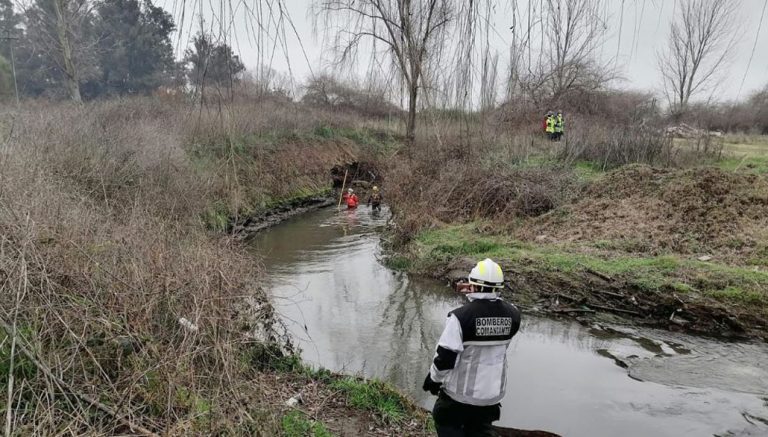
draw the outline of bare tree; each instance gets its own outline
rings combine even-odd
[[[80,83],[82,76],[81,68],[85,57],[82,52],[90,51],[81,35],[83,23],[91,14],[90,8],[91,4],[89,0],[31,0],[20,1],[16,4],[24,12],[26,19],[28,42],[33,45],[32,49],[46,54],[52,61],[61,74],[69,97],[76,102],[81,102]]]
[[[607,3],[603,0],[547,0],[542,2],[528,2],[527,8],[522,9],[515,4],[512,11],[513,30],[507,88],[508,98],[515,94],[521,93],[535,102],[543,100],[560,99],[575,91],[591,91],[599,88],[617,76],[610,62],[601,60],[600,52],[606,40],[607,25],[606,18],[602,14]]]
[[[369,41],[373,46],[372,65],[379,65],[378,56],[383,53],[398,71],[408,97],[408,110],[406,122],[406,136],[411,142],[415,138],[417,103],[427,62],[434,51],[438,51],[445,40],[445,33],[452,21],[455,7],[462,0],[316,0],[320,13],[314,16],[326,18],[326,35],[332,42],[337,52],[337,61],[341,64],[351,64],[356,60],[361,41]]]
[[[480,107],[483,112],[494,108],[496,104],[498,89],[497,90],[498,64],[498,53],[491,55],[487,45],[483,57],[481,74],[480,89],[480,96],[481,98]]]
[[[611,74],[608,65],[597,65],[598,59],[597,52],[605,36],[606,26],[599,18],[602,5],[602,0],[547,0],[544,6],[545,18],[545,33],[549,42],[548,54],[550,87],[554,96],[559,96],[575,87],[591,89],[595,88]]]
[[[663,81],[664,91],[674,111],[680,113],[685,111],[691,98],[699,93],[713,90],[716,86],[719,78],[728,62],[733,49],[737,41],[737,4],[732,0],[682,0],[670,27],[670,33],[666,50],[658,56],[658,62]]]
[[[70,97],[76,102],[82,102],[80,91],[78,72],[73,57],[73,53],[72,42],[70,36],[72,32],[72,22],[76,15],[81,4],[70,0],[53,0],[55,15],[56,30],[59,52],[61,59],[61,63]]]

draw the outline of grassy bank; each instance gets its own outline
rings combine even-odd
[[[194,434],[277,435],[285,431],[283,410],[274,408],[272,387],[260,384],[264,361],[292,352],[264,291],[262,268],[237,240],[220,231],[276,206],[327,191],[333,165],[370,157],[389,147],[390,135],[372,133],[363,119],[270,102],[212,109],[137,99],[77,105],[33,104],[2,114],[0,162],[0,272],[4,278],[0,295],[0,379],[5,413],[0,421],[18,434]]]
[[[271,409],[282,415],[281,426],[283,434],[289,437],[310,436],[404,435],[413,436],[434,435],[434,426],[429,415],[396,389],[383,382],[336,374],[322,369],[313,369],[302,364],[299,357],[288,356],[273,361],[258,377],[258,384],[272,388]]]
[[[679,255],[641,256],[616,256],[613,252],[601,250],[613,247],[609,242],[599,242],[591,247],[572,245],[538,244],[516,240],[504,235],[493,235],[483,231],[483,224],[471,223],[463,225],[454,225],[425,231],[417,237],[411,247],[410,256],[400,260],[400,265],[417,272],[443,272],[459,258],[480,259],[487,257],[499,260],[513,272],[526,272],[531,275],[551,273],[578,276],[593,274],[606,279],[621,282],[635,291],[651,294],[660,293],[676,293],[692,299],[713,299],[721,303],[732,305],[740,310],[756,310],[765,317],[768,303],[768,272],[750,267],[739,267],[704,261]]]
[[[455,280],[464,277],[477,260],[489,257],[500,263],[508,275],[510,299],[528,308],[547,312],[582,315],[600,313],[614,321],[632,320],[636,322],[712,335],[751,335],[764,336],[768,317],[768,272],[751,266],[734,266],[673,254],[650,256],[618,254],[606,242],[590,246],[525,242],[489,230],[488,224],[470,223],[461,225],[448,225],[422,232],[399,254],[389,259],[390,266],[421,274]]]
[[[765,157],[759,154],[737,154],[732,138],[720,149],[695,149],[643,134],[637,141],[623,137],[576,137],[571,144],[548,144],[535,151],[517,149],[513,143],[484,143],[461,149],[448,145],[417,156],[410,162],[393,164],[395,186],[386,187],[398,222],[389,239],[395,252],[388,262],[394,267],[432,276],[456,278],[465,274],[477,260],[488,256],[499,261],[511,274],[513,298],[535,309],[582,316],[593,314],[708,334],[765,336],[768,331],[768,233],[768,180],[765,175]],[[764,138],[749,138],[759,150]]]

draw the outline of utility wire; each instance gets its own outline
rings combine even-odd
[[[762,26],[766,10],[768,6],[768,0],[765,0],[763,6],[759,23],[753,46],[749,60],[742,79],[739,90],[737,94],[736,100],[738,101],[740,96],[747,76],[757,47]]]

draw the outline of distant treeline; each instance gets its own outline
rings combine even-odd
[[[209,34],[199,33],[192,39],[181,60],[175,60],[171,36],[176,28],[172,15],[148,0],[30,0],[23,2],[0,0],[0,36],[4,37],[0,50],[0,91],[5,99],[13,94],[13,81],[10,60],[14,59],[19,91],[23,97],[70,98],[77,101],[105,96],[116,96],[150,94],[163,87],[198,86],[202,84],[218,84],[236,81],[246,68],[225,42]]]

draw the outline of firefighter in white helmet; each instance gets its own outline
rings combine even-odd
[[[489,259],[482,260],[471,270],[466,283],[460,283],[458,289],[468,297],[469,303],[449,313],[444,330],[437,344],[436,352],[428,374],[424,382],[423,389],[439,396],[432,411],[438,436],[496,436],[491,424],[500,418],[500,402],[504,396],[506,383],[506,349],[519,328],[521,318],[519,310],[499,297],[499,292],[504,286],[504,278],[501,266]]]

